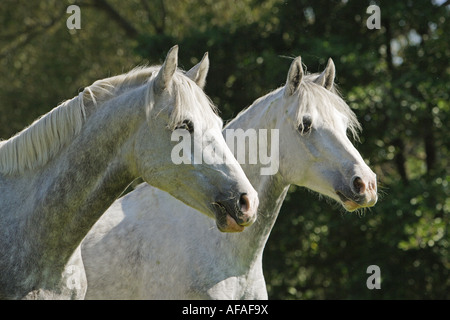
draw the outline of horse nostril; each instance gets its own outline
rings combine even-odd
[[[242,193],[239,199],[239,207],[242,212],[246,212],[250,210],[250,202],[248,197],[246,193]]]
[[[359,177],[355,177],[353,180],[353,187],[355,192],[359,194],[363,194],[364,193],[366,188],[365,184],[361,178]]]

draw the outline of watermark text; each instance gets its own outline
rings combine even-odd
[[[244,131],[243,129],[225,129],[225,139],[228,146],[235,157],[230,154],[223,153],[224,147],[217,144],[213,134],[206,130],[201,137],[196,133],[191,134],[187,130],[177,129],[172,132],[171,140],[179,142],[172,148],[171,155],[171,159],[174,164],[199,164],[203,163],[210,164],[232,164],[237,160],[239,164],[258,164],[261,166],[260,171],[260,175],[273,175],[277,173],[279,168],[279,129],[274,129],[269,130],[265,129],[248,129]]]
[[[371,6],[367,7],[366,12],[367,14],[371,14],[368,18],[366,22],[366,24],[367,28],[371,30],[374,29],[381,29],[381,11],[379,6],[375,5],[369,5]]]
[[[375,265],[370,265],[369,267],[368,265],[366,272],[367,274],[371,274],[367,279],[366,284],[367,288],[371,290],[376,289],[381,289],[381,271],[379,266]]]
[[[71,5],[67,7],[66,13],[71,14],[66,21],[66,25],[69,30],[77,29],[81,29],[81,11],[79,6],[75,5]]]

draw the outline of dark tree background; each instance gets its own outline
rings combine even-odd
[[[280,0],[180,0],[176,1],[150,0],[82,0],[78,1],[36,0],[1,0],[0,14],[0,138],[6,139],[64,100],[72,97],[95,80],[127,71],[137,65],[161,63],[171,45],[180,44],[180,66],[187,70],[200,59],[205,51],[209,51],[211,63],[206,92],[220,108],[224,119],[230,119],[256,99],[283,84],[292,58],[300,54],[309,72],[322,71],[329,56],[333,58],[337,69],[337,84],[362,123],[361,141],[356,146],[378,177],[381,198],[376,206],[359,214],[346,213],[337,205],[301,188],[291,188],[265,250],[264,271],[271,299],[450,299],[449,222],[450,203],[449,140],[445,128],[449,128],[450,48],[450,1],[440,0],[403,1],[319,0],[284,1]],[[66,9],[72,3],[81,8],[81,30],[68,30]],[[366,285],[368,265],[379,265],[381,272],[381,290],[369,290]],[[381,29],[368,29],[366,8],[372,4],[379,5],[381,12]]]

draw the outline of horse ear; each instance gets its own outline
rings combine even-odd
[[[333,86],[335,77],[335,66],[333,60],[329,57],[327,65],[325,69],[318,77],[314,82],[324,87],[329,90],[331,90]]]
[[[178,53],[178,45],[174,45],[169,51],[163,64],[158,73],[156,77],[154,86],[155,92],[160,92],[167,88],[172,79],[177,67]]]
[[[206,79],[209,68],[209,61],[208,52],[206,52],[203,57],[201,61],[196,65],[186,72],[186,76],[187,76],[192,80],[197,83],[198,86],[202,89],[203,89],[206,83]]]
[[[301,61],[301,57],[300,56],[296,58],[295,58],[290,67],[289,72],[288,70],[287,82],[285,86],[285,94],[286,96],[290,96],[296,91],[300,84],[303,76],[303,70]]]

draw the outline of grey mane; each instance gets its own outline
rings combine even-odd
[[[148,85],[147,95],[145,99],[146,103],[153,100],[148,96],[153,94],[152,84],[160,67],[138,67],[124,74],[96,81],[91,85],[87,87],[75,97],[62,103],[46,114],[35,121],[29,126],[8,140],[0,142],[0,173],[11,175],[16,173],[20,174],[26,171],[35,169],[44,165],[57,154],[60,150],[77,136],[80,132],[86,119],[87,111],[99,107],[107,101],[116,97],[134,88],[144,85]],[[217,112],[216,108],[195,83],[178,71],[173,78],[174,83],[179,87],[177,91],[177,100],[168,126],[172,128],[184,118],[191,116],[195,117],[200,112],[202,117],[210,115],[207,119],[212,121]],[[187,91],[195,94],[183,94]],[[183,101],[188,98],[191,101]]]

